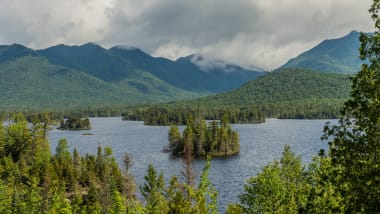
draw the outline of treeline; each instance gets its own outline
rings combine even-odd
[[[237,154],[240,152],[239,136],[237,131],[232,130],[228,122],[227,116],[223,116],[219,124],[215,120],[207,125],[205,120],[198,118],[194,121],[191,117],[187,119],[188,123],[187,126],[181,134],[177,126],[173,125],[171,126],[168,134],[169,142],[169,150],[175,155],[184,156],[188,152],[197,157],[210,155],[213,156],[227,156]]]
[[[151,106],[152,107],[133,108],[127,109],[127,111],[123,113],[123,120],[135,120],[144,121],[144,125],[185,125],[189,123],[188,118],[194,117],[201,118],[208,120],[221,120],[223,115],[230,123],[239,123],[243,124],[252,123],[260,123],[265,122],[265,117],[259,109],[253,107],[251,108],[211,108],[207,109],[192,107]]]
[[[262,112],[265,112],[266,117],[276,118],[281,119],[336,119],[341,117],[341,109],[345,101],[341,99],[315,99],[313,100],[292,101],[286,102],[266,103],[262,103],[259,107]]]
[[[114,106],[94,108],[93,107],[83,108],[78,108],[70,110],[55,110],[42,114],[48,114],[50,118],[60,122],[63,118],[77,117],[117,117],[122,116],[124,120],[144,121],[145,125],[169,125],[173,124],[180,125],[187,125],[186,119],[189,114],[196,115],[200,115],[207,120],[220,120],[221,115],[228,115],[230,123],[248,124],[265,122],[265,118],[294,119],[335,119],[341,116],[340,110],[342,107],[345,99],[326,99],[320,98],[318,99],[307,99],[295,101],[283,101],[279,102],[275,101],[248,104],[249,102],[228,105],[224,104],[228,101],[219,102],[209,101],[202,104],[190,101],[186,103],[181,102],[175,103],[150,105],[130,106]],[[32,117],[37,115],[35,111],[26,111],[22,113],[27,117],[28,121],[32,121]],[[0,116],[4,119],[11,118],[13,113],[0,111]]]

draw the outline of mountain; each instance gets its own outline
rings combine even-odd
[[[309,50],[290,60],[284,65],[280,68],[301,68],[313,70],[322,72],[326,72],[348,74],[352,74],[357,72],[360,70],[362,62],[359,57],[359,51],[360,43],[359,39],[360,33],[355,31],[353,31],[345,36],[341,38],[336,39],[326,40]]]
[[[187,81],[180,84],[184,84],[184,89],[190,89],[194,87],[198,90],[202,91],[207,90],[208,87],[212,88],[212,92],[221,92],[237,88],[239,87],[248,80],[252,80],[256,78],[265,74],[265,72],[258,70],[253,70],[236,65],[227,63],[221,60],[207,58],[201,55],[192,55],[180,58],[176,60],[176,68],[181,69],[184,76],[180,75],[177,81],[171,81],[174,82],[179,82],[178,80],[185,77]]]
[[[192,69],[177,62],[162,58],[157,58],[150,56],[139,49],[117,46],[107,49],[93,43],[78,46],[57,45],[43,50],[34,50],[17,44],[0,46],[0,110],[32,110],[55,109],[66,109],[91,106],[98,107],[163,102],[189,99],[211,94],[217,91],[230,89],[239,86],[235,82],[221,81],[230,76],[229,71],[221,69],[212,72],[212,76],[196,67]],[[263,73],[247,70],[243,72],[236,70],[236,76],[241,76],[240,85],[256,76],[250,73]],[[205,85],[201,87],[197,87],[198,82]],[[199,82],[194,78],[200,78]],[[245,76],[245,72],[250,74]]]
[[[140,103],[163,102],[172,100],[187,99],[202,96],[203,94],[186,91],[175,87],[161,80],[148,72],[135,72],[133,77],[115,82],[108,82],[96,76],[101,73],[99,68],[89,66],[85,67],[53,64],[39,52],[20,45],[11,45],[9,46],[0,46],[0,109],[5,110],[31,110],[54,109],[63,109],[92,106],[97,107],[133,104]],[[88,51],[88,46],[80,50]],[[86,72],[79,69],[87,69]],[[90,50],[94,46],[90,45]]]
[[[245,84],[240,88],[224,93],[188,101],[177,103],[175,105],[195,106],[203,108],[226,107],[240,108],[245,107],[251,108],[258,107],[268,116],[275,117],[287,117],[293,118],[297,115],[303,115],[303,117],[313,118],[334,117],[338,115],[341,104],[349,97],[351,86],[351,82],[348,75],[339,74],[323,73],[301,69],[284,69],[275,71],[251,81]]]
[[[91,75],[108,82],[115,82],[132,78],[136,78],[140,72],[147,72],[175,87],[185,90],[191,91],[202,92],[215,93],[233,89],[239,87],[244,83],[257,77],[263,74],[263,72],[240,68],[234,72],[230,72],[227,67],[219,67],[209,71],[204,71],[191,61],[190,57],[182,58],[176,61],[172,61],[164,58],[153,57],[136,48],[120,46],[116,46],[109,49],[105,49],[100,46],[93,43],[89,43],[81,46],[70,46],[60,45],[37,51],[52,63],[84,71]]]

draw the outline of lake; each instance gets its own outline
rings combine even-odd
[[[327,120],[290,120],[268,119],[262,124],[236,124],[231,126],[240,133],[241,151],[239,155],[227,158],[219,158],[211,160],[210,180],[219,193],[218,197],[219,209],[223,212],[229,203],[238,202],[238,195],[242,193],[244,181],[257,174],[262,167],[275,159],[280,159],[284,144],[289,144],[293,152],[301,156],[304,163],[310,162],[314,156],[318,154],[319,150],[328,148],[327,143],[320,140],[322,133],[323,127]],[[179,176],[182,169],[182,159],[174,157],[167,153],[160,152],[162,148],[168,144],[168,126],[144,126],[143,122],[131,121],[122,121],[120,117],[112,118],[90,118],[92,129],[88,131],[63,131],[54,129],[48,132],[53,154],[59,139],[66,138],[71,149],[76,148],[81,154],[90,153],[96,154],[98,145],[111,147],[114,155],[121,167],[124,154],[128,153],[132,158],[134,163],[131,169],[136,181],[139,185],[143,185],[148,165],[153,164],[156,169],[163,172],[167,180],[173,175]],[[197,174],[201,173],[205,160],[198,160],[194,163]],[[82,135],[88,132],[94,135]]]

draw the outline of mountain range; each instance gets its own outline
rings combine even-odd
[[[342,77],[326,74],[329,73],[352,74],[358,71],[361,63],[358,50],[360,45],[358,32],[353,31],[347,35],[341,38],[322,41],[320,44],[292,59],[275,72],[265,72],[259,69],[254,70],[209,57],[195,54],[180,58],[175,61],[159,57],[153,57],[137,48],[122,46],[117,46],[107,49],[93,43],[76,46],[59,45],[40,50],[34,50],[18,44],[0,46],[0,104],[0,110],[20,110],[65,109],[83,107],[90,107],[117,106],[191,99],[219,93],[223,94],[203,99],[216,105],[228,105],[232,103],[238,104],[286,102],[302,95],[298,100],[313,99],[341,99],[346,96],[349,90],[347,86],[347,76]],[[317,85],[318,81],[323,82],[330,81],[327,85]],[[319,95],[314,94],[319,90],[324,92]]]
[[[236,88],[246,82],[264,74],[262,71],[255,71],[236,65],[219,62],[215,65],[211,64],[207,69],[199,65],[201,60],[205,60],[202,56],[196,55],[189,56],[173,61],[163,58],[155,58],[136,48],[129,48],[118,46],[107,49],[93,43],[89,43],[79,46],[58,45],[42,50],[35,50],[16,44],[5,46],[0,46],[0,89],[1,109],[27,109],[72,108],[90,106],[99,106],[126,105],[167,101],[193,98],[220,92]]]

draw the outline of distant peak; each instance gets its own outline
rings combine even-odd
[[[90,46],[100,46],[100,45],[94,42],[87,42],[89,43],[85,43],[84,46],[87,46],[85,45]]]
[[[16,43],[13,44],[8,47],[12,48],[27,49],[31,50],[31,49],[23,45]]]
[[[103,50],[103,47],[96,43],[92,42],[88,42],[88,43],[82,45],[82,47],[93,47],[102,48]]]
[[[359,35],[361,33],[359,31],[353,30],[348,34],[346,35],[349,36],[355,36],[355,37]]]
[[[133,46],[123,45],[117,45],[111,48],[112,49],[117,49],[131,51],[137,51],[135,50],[142,51],[138,48]]]

